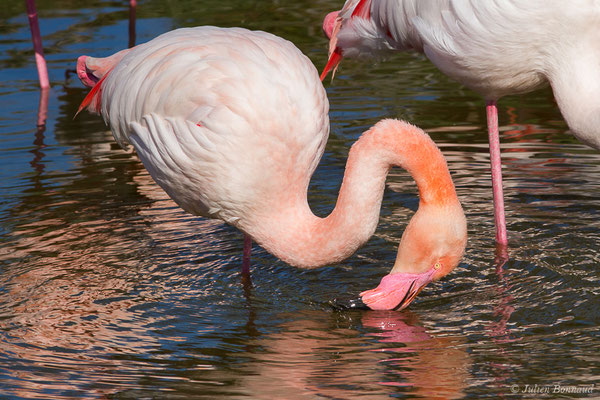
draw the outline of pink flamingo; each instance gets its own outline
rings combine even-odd
[[[447,274],[458,264],[466,246],[466,221],[444,158],[429,136],[410,124],[395,120],[383,120],[362,135],[350,150],[340,193],[334,210],[326,219],[315,216],[308,205],[307,190],[310,179],[323,153],[329,132],[328,101],[315,67],[292,43],[268,33],[235,28],[197,27],[176,30],[104,59],[83,56],[78,59],[78,72],[83,84],[94,86],[80,107],[100,113],[121,145],[131,144],[155,181],[184,209],[193,214],[222,220],[240,230],[278,258],[294,266],[312,268],[338,262],[348,257],[371,237],[376,228],[387,174],[392,165],[402,166],[413,175],[420,193],[420,205],[403,234],[394,266],[377,288],[361,293],[363,302],[373,309],[405,308],[426,284]]]
[[[576,0],[567,2],[556,0],[502,1],[402,0],[347,0],[341,11],[328,14],[322,27],[330,39],[329,60],[321,77],[324,78],[331,69],[335,69],[343,57],[380,56],[387,52],[411,50],[424,53],[442,72],[482,95],[486,99],[497,243],[506,247],[507,239],[504,209],[497,109],[497,100],[505,95],[525,93],[550,83],[561,112],[574,135],[580,140],[596,149],[600,148],[600,55],[598,44],[600,40],[600,3],[588,0]]]

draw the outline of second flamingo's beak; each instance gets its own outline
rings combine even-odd
[[[436,272],[436,268],[432,268],[428,271],[420,274],[402,273],[395,273],[387,275],[383,278],[377,288],[360,293],[363,303],[373,310],[401,310],[407,307],[424,287],[433,280],[434,273]]]

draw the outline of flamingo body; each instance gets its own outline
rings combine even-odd
[[[333,44],[341,49],[345,57],[382,56],[391,51],[411,50],[423,53],[445,74],[482,95],[487,101],[496,101],[506,95],[525,93],[550,84],[553,90],[562,113],[573,132],[579,139],[595,148],[600,148],[600,77],[600,51],[597,44],[600,40],[600,3],[590,0],[559,1],[535,0],[473,1],[461,0],[348,0],[341,11],[330,16],[324,29],[331,35],[333,28],[332,18],[337,16],[340,25]],[[367,18],[352,14],[358,5],[369,10]]]
[[[466,222],[443,156],[428,136],[417,128],[400,121],[382,121],[362,136],[351,149],[338,201],[332,213],[326,218],[317,217],[311,211],[306,198],[309,181],[323,153],[329,132],[328,101],[315,67],[292,43],[267,33],[235,28],[200,27],[175,30],[146,43],[104,59],[81,56],[77,68],[83,83],[94,86],[84,103],[90,111],[99,112],[110,126],[117,141],[123,145],[132,144],[151,176],[182,208],[193,214],[220,219],[238,228],[276,256],[292,265],[309,268],[335,263],[349,256],[372,235],[376,228],[387,172],[394,164],[405,167],[417,181],[422,204],[403,235],[396,262],[385,284],[363,294],[363,300],[372,308],[386,309],[406,306],[424,285],[449,273],[459,262],[466,244]]]
[[[391,51],[416,51],[425,54],[442,72],[482,95],[487,103],[488,128],[496,226],[496,241],[503,246],[507,245],[496,101],[503,96],[528,92],[550,84],[562,114],[572,132],[578,139],[596,149],[600,149],[600,50],[600,3],[593,0],[576,0],[568,2],[556,0],[514,0],[492,1],[462,0],[347,0],[341,11],[331,13],[325,18],[323,29],[330,38],[330,59],[323,72],[322,78],[345,57],[380,57]]]

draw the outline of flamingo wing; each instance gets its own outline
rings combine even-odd
[[[307,184],[322,155],[329,131],[328,104],[324,89],[317,79],[318,72],[307,57],[288,41],[264,32],[254,32],[239,28],[196,27],[171,31],[124,54],[108,74],[104,75],[97,96],[101,96],[100,102],[88,99],[92,105],[99,105],[99,111],[122,146],[133,145],[149,172],[165,191],[184,209],[194,214],[221,219],[235,225],[243,215],[255,215],[258,210],[248,208],[269,206],[259,199],[269,198],[291,184]]]

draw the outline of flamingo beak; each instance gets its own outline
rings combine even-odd
[[[407,307],[424,287],[433,280],[436,269],[432,268],[428,271],[420,274],[402,273],[395,273],[386,275],[381,281],[377,288],[365,291],[360,294],[362,298],[363,303],[373,310],[401,310]]]

